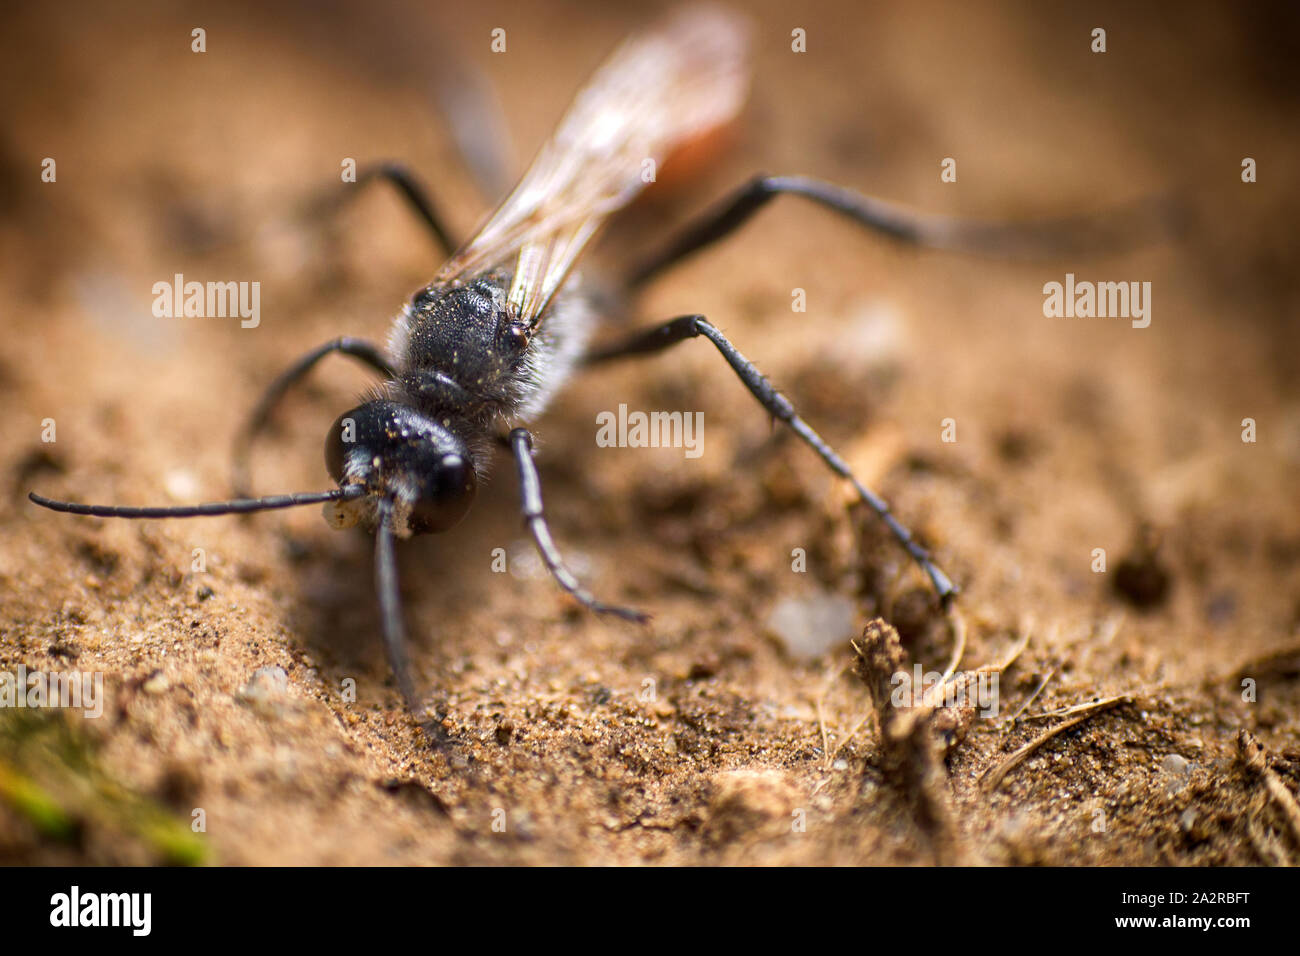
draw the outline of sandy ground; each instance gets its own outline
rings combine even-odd
[[[403,593],[421,689],[447,709],[448,747],[433,748],[405,714],[379,648],[368,537],[330,531],[315,508],[240,519],[126,522],[56,516],[26,502],[27,490],[91,502],[176,503],[227,496],[231,439],[265,383],[298,353],[342,332],[381,338],[404,297],[433,275],[438,252],[391,194],[366,196],[327,229],[304,228],[293,211],[336,178],[341,158],[400,158],[422,173],[461,232],[485,209],[428,99],[437,48],[456,48],[496,88],[521,161],[535,149],[586,74],[645,15],[597,4],[409,4],[236,6],[157,4],[17,12],[0,39],[7,116],[0,145],[0,398],[0,669],[102,673],[107,703],[98,720],[68,711],[0,710],[0,862],[429,863],[931,863],[1281,864],[1300,860],[1300,833],[1276,794],[1300,783],[1300,568],[1297,221],[1296,17],[1286,4],[1193,6],[1140,16],[1121,3],[1043,17],[1041,4],[816,4],[795,16],[759,5],[754,92],[744,128],[725,160],[616,239],[637,243],[759,170],[812,174],[926,210],[992,219],[1086,213],[1172,192],[1190,212],[1178,236],[1114,254],[1010,262],[905,249],[791,200],[777,203],[733,240],[676,269],[635,304],[634,321],[704,311],[763,368],[932,548],[962,589],[966,669],[998,663],[1029,638],[1002,678],[999,716],[876,714],[849,641],[880,615],[897,627],[868,635],[930,671],[946,668],[954,638],[917,572],[808,451],[771,425],[706,346],[581,377],[535,426],[549,510],[559,543],[599,595],[652,610],[647,629],[581,614],[536,568],[519,521],[513,473],[505,460],[460,528],[401,548]],[[340,361],[289,402],[255,464],[260,492],[325,488],[321,437],[367,379]],[[153,318],[151,285],[174,275],[262,282],[262,321]],[[595,416],[616,406],[705,412],[705,454],[595,446]],[[1153,322],[1043,317],[1043,285],[1069,274],[1100,281],[1150,281]],[[821,653],[792,654],[770,622],[803,604],[849,610],[814,629]],[[1066,719],[1054,711],[1119,696],[1006,769],[1003,762]],[[1267,753],[1248,766],[1237,738],[1254,733]],[[1092,27],[1108,29],[1108,53],[1089,52]],[[507,28],[507,53],[489,53],[490,29]],[[1257,159],[1258,183],[1241,183],[1242,157]],[[808,53],[790,52],[792,28],[807,29]],[[189,51],[193,27],[207,29],[207,53]],[[958,182],[940,182],[942,158],[957,159]],[[808,312],[790,313],[793,288],[807,290]],[[56,158],[57,182],[40,181],[42,158]]]

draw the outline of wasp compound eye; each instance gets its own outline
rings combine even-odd
[[[420,487],[417,499],[413,502],[409,520],[411,530],[418,533],[429,533],[447,530],[459,522],[472,505],[476,491],[476,474],[467,459],[457,454],[445,455],[438,464],[421,477]]]

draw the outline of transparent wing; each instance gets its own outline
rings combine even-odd
[[[732,120],[740,110],[747,90],[747,24],[732,13],[708,6],[680,10],[649,31],[632,36],[617,49],[581,91],[514,191],[473,238],[442,268],[435,285],[464,279],[517,258],[507,308],[532,328],[590,240],[610,214],[629,203],[646,184],[646,170],[661,163],[675,149]]]

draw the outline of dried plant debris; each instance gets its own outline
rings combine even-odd
[[[879,732],[883,768],[888,776],[915,805],[917,823],[930,839],[937,861],[951,863],[959,856],[958,834],[943,756],[947,748],[963,733],[973,715],[973,710],[932,704],[919,695],[913,696],[908,685],[910,662],[896,629],[879,617],[868,623],[860,639],[854,642],[855,672],[870,691]]]
[[[996,789],[1010,771],[1031,754],[1057,736],[1086,721],[1098,713],[1121,704],[1130,703],[1132,699],[1126,695],[1118,695],[1099,700],[1088,702],[1066,710],[1056,715],[1069,718],[1019,748],[1003,761],[987,771],[983,777],[984,784],[990,789]]]
[[[1256,737],[1244,728],[1237,736],[1239,758],[1247,770],[1258,778],[1290,832],[1296,850],[1300,850],[1300,807],[1295,796],[1276,771],[1270,767],[1268,753]]]

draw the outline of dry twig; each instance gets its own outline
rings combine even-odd
[[[981,778],[988,790],[996,789],[1008,773],[1027,757],[1052,739],[1065,731],[1118,704],[1130,702],[1132,698],[1128,695],[1118,695],[1071,708],[1063,713],[1078,713],[1075,717],[1051,729],[1018,749],[1002,762],[984,773]]]
[[[1269,796],[1281,811],[1295,840],[1300,844],[1300,804],[1280,777],[1268,764],[1267,751],[1257,738],[1247,730],[1243,729],[1238,732],[1237,739],[1239,758],[1247,769],[1260,778]]]

